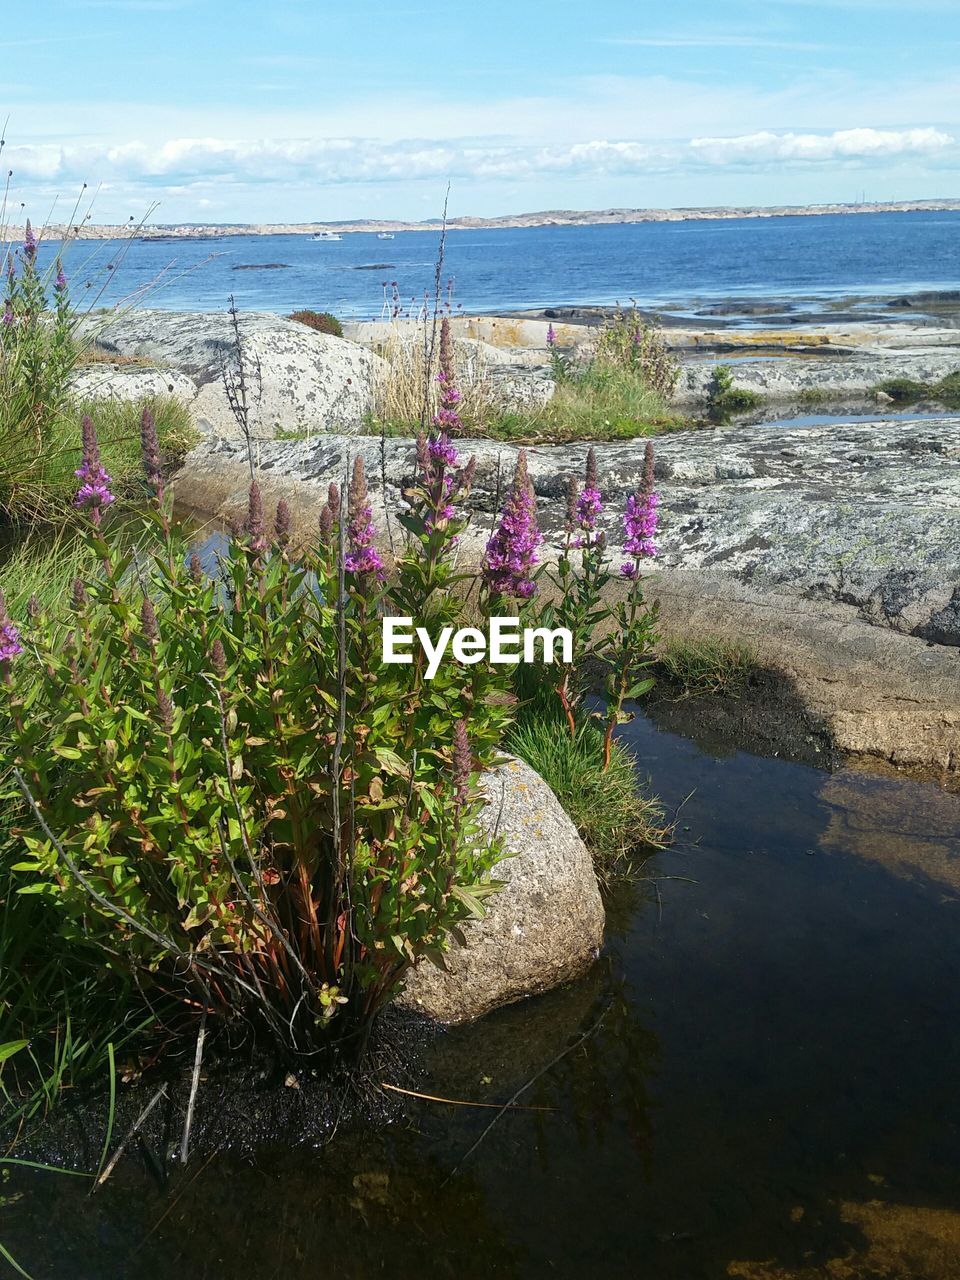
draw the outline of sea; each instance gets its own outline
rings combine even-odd
[[[622,304],[694,317],[722,299],[791,299],[808,311],[830,313],[850,300],[960,289],[960,211],[799,216],[584,226],[448,230],[441,274],[442,293],[454,311],[476,314],[570,306]],[[414,315],[434,292],[440,235],[437,229],[397,233],[392,240],[380,240],[375,233],[346,232],[340,241],[321,242],[304,235],[230,236],[196,239],[81,241],[69,247],[66,265],[75,301],[103,307],[127,301],[161,309],[213,311],[226,309],[232,297],[239,309],[285,313],[301,308],[329,311],[344,319],[375,319],[397,310]]]

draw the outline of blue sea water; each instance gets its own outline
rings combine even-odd
[[[443,276],[453,284],[454,306],[473,314],[573,304],[637,303],[686,315],[718,298],[775,296],[822,308],[841,296],[960,288],[960,212],[920,212],[667,222],[626,225],[449,231]],[[137,296],[145,305],[176,310],[221,310],[233,294],[239,308],[286,312],[300,307],[332,311],[344,318],[366,319],[379,317],[394,281],[405,308],[415,309],[433,289],[438,231],[398,232],[395,239],[381,241],[372,233],[345,233],[341,242],[315,242],[305,235],[233,236],[201,240],[79,242],[70,248],[68,264],[75,298],[104,305]],[[276,269],[241,270],[267,264],[282,264]]]

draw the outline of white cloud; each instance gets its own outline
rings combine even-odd
[[[733,137],[708,137],[692,139],[690,149],[708,163],[721,164],[735,163],[762,164],[785,162],[826,163],[851,160],[888,159],[909,156],[931,156],[955,146],[956,138],[938,129],[929,127],[901,130],[859,128],[836,131],[830,134],[761,132]]]
[[[369,138],[265,138],[243,141],[214,137],[169,139],[154,144],[138,140],[105,146],[93,144],[10,146],[4,154],[16,178],[46,183],[123,182],[140,184],[147,190],[159,185],[226,179],[253,185],[299,181],[335,184],[454,178],[489,179],[524,179],[546,174],[580,176],[661,172],[701,166],[736,165],[762,169],[785,163],[827,166],[857,161],[895,161],[944,155],[956,146],[956,138],[938,128],[927,127],[898,130],[858,128],[823,134],[763,131],[737,136],[698,137],[688,141],[654,142],[632,139],[603,139],[546,144],[495,139],[404,139],[392,142]]]

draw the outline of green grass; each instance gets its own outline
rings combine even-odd
[[[521,410],[490,411],[480,419],[465,418],[465,434],[472,437],[523,443],[563,443],[569,441],[613,441],[686,429],[694,425],[688,420],[672,412],[659,395],[649,389],[639,374],[630,370],[593,367],[556,385],[553,397],[543,406]],[[418,420],[393,418],[383,421],[370,415],[364,428],[370,434],[404,437],[415,435],[419,429]]]
[[[35,596],[44,609],[52,610],[69,596],[73,581],[91,561],[91,556],[75,530],[62,528],[52,535],[42,528],[29,530],[26,537],[11,546],[5,555],[0,543],[0,588],[5,596],[10,614],[15,618],[24,616],[30,596]]]
[[[651,852],[666,845],[668,837],[659,800],[641,793],[634,757],[621,743],[615,742],[609,770],[602,768],[603,733],[592,720],[582,724],[573,738],[564,723],[553,717],[523,716],[509,734],[504,746],[542,775],[578,829],[593,858],[600,881],[608,879],[632,852]]]
[[[734,692],[743,686],[757,669],[758,661],[756,651],[744,644],[713,636],[707,636],[692,640],[676,638],[665,641],[658,650],[658,665],[669,680],[691,696]]]
[[[172,397],[160,396],[133,402],[106,400],[73,403],[45,428],[42,448],[38,449],[32,434],[11,431],[7,438],[0,438],[0,512],[11,518],[31,519],[48,515],[68,504],[77,485],[74,473],[81,460],[80,423],[87,412],[97,425],[103,462],[114,482],[114,491],[122,494],[141,484],[142,470],[140,454],[140,417],[144,407],[150,407],[154,413],[162,452],[170,459],[181,456],[197,437],[186,405]]]

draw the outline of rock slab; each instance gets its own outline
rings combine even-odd
[[[269,440],[277,435],[359,431],[373,406],[376,381],[385,364],[379,357],[355,343],[315,331],[299,323],[266,313],[244,312],[239,317],[252,436]],[[155,362],[161,369],[171,371],[172,380],[189,379],[196,387],[190,406],[195,422],[205,432],[236,438],[241,432],[224,390],[223,367],[236,373],[235,339],[230,315],[222,313],[180,313],[138,310],[88,323],[88,337],[103,354]]]
[[[604,912],[591,857],[574,825],[545,781],[526,764],[512,757],[485,775],[480,784],[487,798],[480,821],[488,837],[502,839],[506,855],[493,874],[505,886],[488,901],[485,918],[465,924],[466,947],[451,943],[446,972],[424,960],[408,978],[402,1003],[443,1023],[469,1022],[498,1007],[550,989],[582,974],[596,958],[603,940]]]

